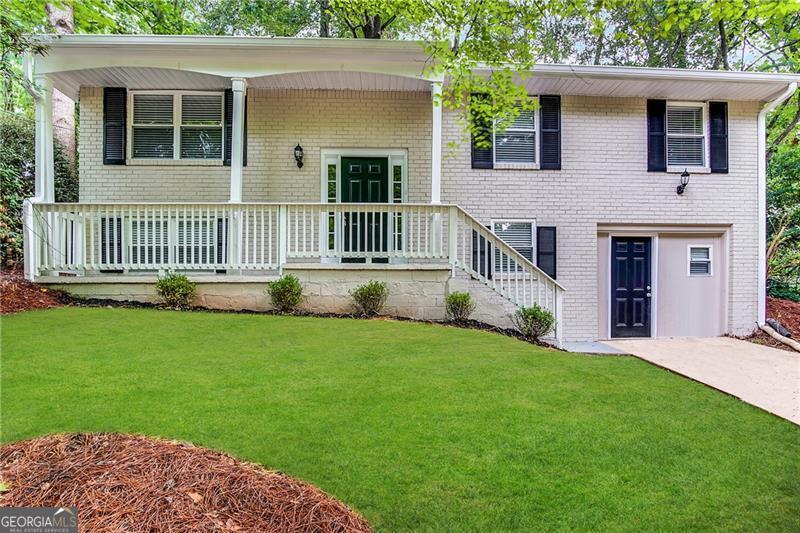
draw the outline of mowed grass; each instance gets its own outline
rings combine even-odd
[[[138,309],[62,308],[2,317],[2,442],[8,442],[59,431],[118,431],[182,439],[221,450],[311,482],[357,509],[379,530],[661,529],[800,530],[800,428],[736,400],[633,358],[584,356],[543,349],[496,334],[408,322],[179,312]]]

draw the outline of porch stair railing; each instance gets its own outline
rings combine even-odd
[[[460,269],[517,306],[530,306],[536,303],[552,311],[557,321],[556,338],[561,339],[563,287],[459,206],[443,204],[404,204],[252,203],[25,203],[24,210],[26,233],[26,271],[31,278],[52,274],[90,275],[97,273],[146,271],[280,271],[287,263],[357,261],[404,263],[449,263],[454,276]]]

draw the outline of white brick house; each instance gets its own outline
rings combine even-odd
[[[445,80],[422,76],[426,56],[418,43],[364,40],[82,35],[54,39],[48,54],[29,62],[30,73],[37,86],[37,190],[26,206],[26,269],[27,277],[87,296],[152,300],[154,280],[166,271],[184,271],[199,282],[199,303],[214,307],[265,309],[264,282],[291,270],[304,281],[309,309],[345,312],[349,287],[371,278],[390,282],[389,313],[424,318],[442,318],[445,293],[469,289],[479,302],[476,318],[504,326],[516,305],[542,304],[558,315],[557,339],[579,341],[624,336],[666,336],[744,334],[764,320],[764,115],[796,88],[797,76],[628,68],[537,65],[525,82],[531,95],[541,98],[539,110],[494,133],[492,149],[473,148],[456,121],[456,114],[431,102]],[[50,94],[55,87],[80,103],[79,159],[80,204],[54,204]],[[676,191],[684,172],[690,179],[681,194]]]

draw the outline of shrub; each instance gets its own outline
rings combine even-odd
[[[34,137],[34,122],[26,117],[0,113],[0,189],[2,193],[2,200],[0,204],[0,267],[5,269],[22,267],[22,210],[23,200],[34,195],[34,164],[35,160]],[[68,160],[60,143],[55,140],[54,153],[55,179],[55,198],[57,202],[74,202],[78,200],[78,183],[77,176]]]
[[[188,279],[186,275],[171,273],[157,281],[156,286],[157,293],[168,307],[179,309],[184,309],[189,307],[196,293],[196,284]]]
[[[536,304],[531,307],[520,307],[512,317],[512,321],[517,330],[528,340],[532,342],[539,342],[540,338],[553,330],[555,323],[555,318],[551,312]]]
[[[800,302],[800,279],[791,280],[787,280],[775,278],[770,278],[768,281],[768,293],[770,297],[790,300],[796,302]]]
[[[299,280],[295,275],[287,274],[274,281],[268,283],[267,292],[272,304],[276,310],[282,313],[292,313],[303,300],[302,286]]]
[[[354,306],[359,314],[366,316],[375,316],[382,310],[386,302],[389,293],[387,283],[372,280],[350,292],[350,294],[354,301]]]
[[[461,322],[466,321],[475,309],[475,303],[468,292],[452,292],[446,296],[446,314],[449,320],[456,322]]]

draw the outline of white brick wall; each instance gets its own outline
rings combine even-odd
[[[694,174],[684,196],[678,196],[674,190],[680,179],[674,174],[647,172],[646,121],[646,99],[563,96],[562,101],[562,171],[472,170],[468,145],[446,151],[443,173],[443,201],[457,203],[485,222],[493,218],[534,218],[539,225],[555,225],[558,229],[558,278],[567,290],[564,301],[565,337],[570,340],[597,339],[597,225],[617,223],[632,224],[731,224],[729,327],[735,334],[751,331],[756,320],[757,282],[757,213],[756,122],[758,107],[756,103],[729,102],[729,174]],[[443,144],[459,140],[461,133],[451,112],[445,117]]]
[[[730,174],[694,174],[684,196],[675,195],[678,175],[646,171],[646,124],[644,99],[564,96],[562,100],[562,171],[483,170],[471,169],[469,145],[464,142],[453,112],[444,112],[443,139],[442,202],[458,203],[485,223],[494,218],[535,218],[538,224],[558,226],[558,279],[566,287],[564,319],[567,340],[592,340],[598,336],[597,295],[597,225],[616,223],[636,224],[731,224],[729,327],[735,334],[751,330],[756,318],[757,224],[756,103],[733,102],[729,104]],[[430,157],[431,105],[428,93],[361,93],[349,91],[248,91],[248,164],[244,173],[244,201],[318,201],[320,197],[320,148],[407,148],[409,155],[409,202],[430,200]],[[192,200],[227,201],[229,192],[229,167],[214,166],[102,166],[102,88],[81,89],[80,176],[80,201]],[[292,149],[299,142],[304,148],[306,166],[297,170]]]
[[[243,201],[320,201],[320,148],[404,148],[408,150],[409,201],[428,201],[430,194],[431,102],[428,93],[331,91],[268,91],[250,89],[248,93],[247,165],[243,173]],[[230,169],[218,163],[203,164],[168,161],[158,165],[102,165],[102,88],[82,88],[80,103],[80,201],[228,201],[230,189]],[[304,167],[298,170],[294,158],[294,148],[299,142],[304,150]]]

